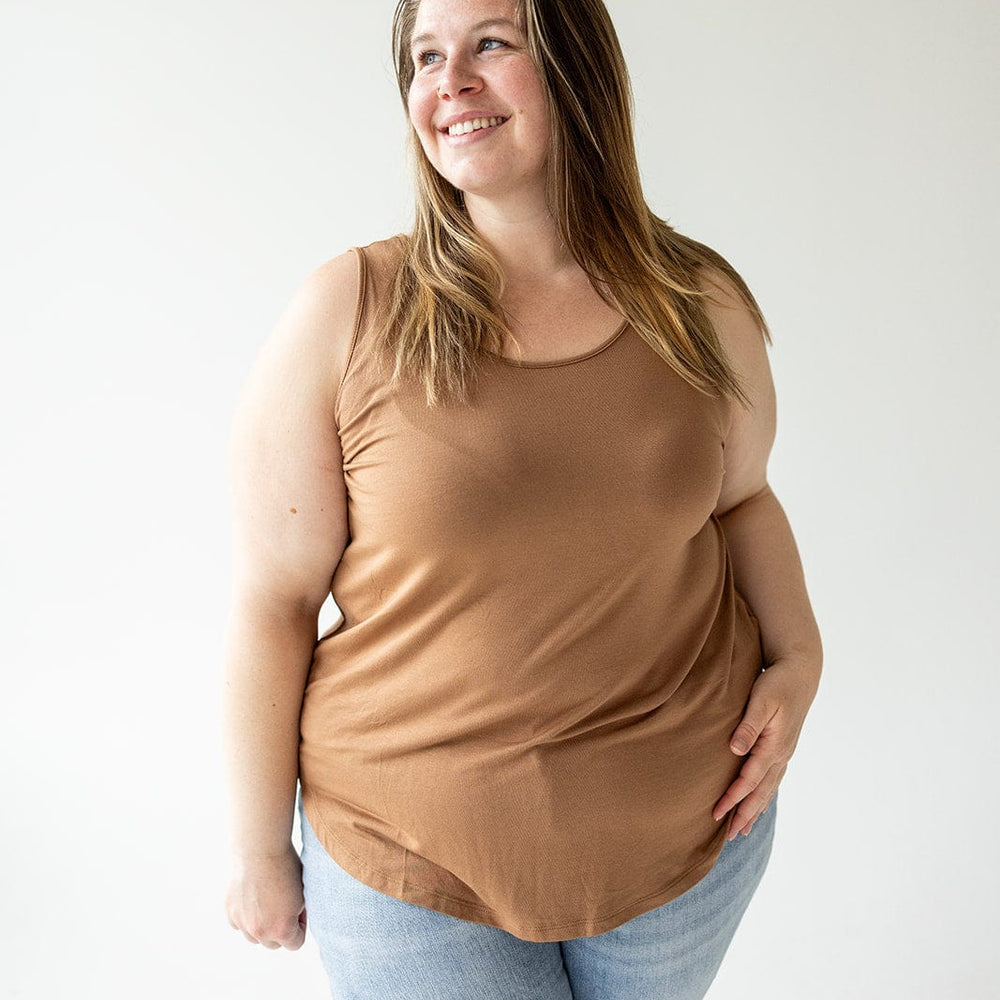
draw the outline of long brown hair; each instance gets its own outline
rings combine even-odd
[[[563,241],[602,298],[628,319],[639,336],[689,384],[709,394],[727,394],[750,405],[701,301],[708,294],[698,285],[708,267],[717,269],[734,284],[770,345],[770,332],[755,298],[736,270],[716,251],[678,232],[648,208],[642,192],[633,134],[633,94],[619,41],[603,0],[517,0],[517,18],[548,98],[550,127],[546,196]],[[429,406],[452,394],[466,400],[469,383],[486,351],[500,352],[508,339],[517,342],[499,303],[506,283],[500,263],[479,236],[464,207],[464,196],[432,166],[411,123],[408,142],[415,175],[415,220],[379,326],[383,344],[395,359],[394,380],[410,374],[423,378]],[[420,0],[398,0],[393,20],[393,47],[398,87],[405,109],[415,70],[409,46]]]

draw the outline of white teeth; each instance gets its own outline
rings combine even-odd
[[[490,118],[477,118],[453,125],[448,128],[448,134],[454,136],[466,134],[481,129],[497,125],[506,120],[501,117],[492,117]]]

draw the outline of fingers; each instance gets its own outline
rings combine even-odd
[[[748,805],[740,808],[734,814],[732,823],[726,841],[732,841],[738,834],[748,835],[756,822],[766,809],[770,797],[758,807],[750,811],[752,807]],[[746,816],[750,816],[749,820],[744,820]]]
[[[230,926],[240,931],[248,942],[261,945],[269,950],[285,949],[296,950],[304,943],[306,932],[306,917],[301,859],[290,842],[286,851],[277,854],[259,855],[233,855],[231,876],[226,890],[226,910]]]
[[[767,684],[774,686],[770,671],[766,671],[756,681],[743,716],[730,740],[730,750],[741,756],[748,753],[737,777],[713,808],[712,816],[718,823],[733,807],[738,807],[731,820],[728,839],[733,839],[739,831],[747,834],[775,792],[794,749],[794,739],[788,747],[788,719],[781,714],[781,701]]]
[[[756,686],[751,692],[743,717],[730,739],[730,748],[736,754],[741,756],[749,752],[777,712],[779,706],[762,692],[758,693]]]
[[[763,754],[752,754],[744,763],[738,776],[729,787],[713,809],[712,816],[718,822],[732,807],[756,790],[775,762],[767,760]]]
[[[270,936],[265,932],[253,933],[247,929],[239,928],[248,942],[261,945],[269,950],[276,950],[283,948],[290,950],[298,950],[305,941],[305,925],[297,920],[294,930],[277,936]]]
[[[748,835],[759,818],[766,810],[772,801],[782,778],[787,768],[786,764],[780,765],[776,763],[768,772],[764,780],[749,794],[741,801],[733,816],[727,840],[732,840],[740,833]]]
[[[270,950],[285,948],[289,950],[298,950],[305,941],[307,921],[305,907],[294,919],[294,922],[286,922],[285,926],[277,928],[266,928],[262,925],[249,922],[244,926],[231,914],[227,914],[229,924],[233,929],[238,930],[249,943],[261,945]]]

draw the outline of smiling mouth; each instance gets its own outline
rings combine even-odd
[[[456,137],[498,127],[509,119],[501,116],[486,118],[477,118],[441,129],[441,133],[448,136]]]

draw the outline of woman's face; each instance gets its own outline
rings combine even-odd
[[[416,72],[409,93],[408,112],[428,158],[439,174],[468,195],[495,201],[537,198],[544,191],[549,122],[544,90],[516,20],[515,0],[420,0],[410,52]],[[478,118],[476,130],[449,134],[449,127],[456,121],[466,129]]]

